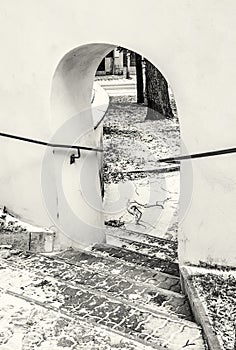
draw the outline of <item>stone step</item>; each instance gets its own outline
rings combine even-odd
[[[125,248],[120,249],[119,247],[113,246],[106,244],[96,244],[92,246],[91,250],[101,254],[101,255],[108,256],[112,257],[141,266],[150,268],[156,271],[164,272],[164,273],[175,276],[179,276],[179,268],[178,263],[167,260],[150,256],[146,254],[139,253]]]
[[[35,273],[24,270],[24,274],[20,268],[11,266],[2,259],[1,263],[0,276],[1,286],[6,292],[39,305],[43,305],[47,308],[62,313],[71,317],[77,321],[82,320],[98,325],[102,325],[119,332],[124,336],[128,336],[134,340],[141,341],[154,348],[159,349],[160,347],[173,350],[179,350],[190,345],[192,350],[201,350],[205,348],[200,328],[192,322],[185,320],[176,319],[170,315],[157,315],[149,311],[140,309],[133,305],[122,302],[113,298],[108,298],[102,293],[79,288],[68,281],[66,283],[59,281],[51,276],[43,278]]]
[[[3,246],[8,245],[15,249],[28,250],[34,252],[53,252],[55,234],[42,231],[43,232],[20,232],[2,231],[0,234],[0,246],[3,245]]]
[[[121,83],[123,84],[102,84],[102,87],[106,90],[134,90],[135,92],[135,85],[133,84],[127,84]]]
[[[117,275],[121,275],[128,280],[134,281],[149,286],[153,285],[159,288],[165,289],[179,293],[181,291],[180,278],[177,276],[167,274],[147,267],[139,266],[134,263],[114,258],[108,255],[100,254],[102,253],[94,251],[72,250],[67,250],[67,251],[57,254],[57,259],[68,262],[77,266],[83,266],[88,270],[94,272],[102,272],[112,276]]]
[[[54,243],[55,233],[47,228],[37,227],[29,224],[20,220],[5,208],[5,211],[0,208],[0,249],[2,245],[3,246],[8,245],[16,249],[25,250],[29,250],[33,252],[52,252],[54,248]]]
[[[136,94],[136,89],[135,82],[123,81],[119,81],[118,84],[116,80],[115,82],[109,81],[102,81],[104,82],[99,81],[99,83],[106,91],[109,96],[122,96],[126,95],[131,96],[135,96]]]
[[[177,262],[177,242],[165,239],[152,236],[145,234],[124,229],[106,229],[106,243],[110,245],[121,247],[153,257]]]
[[[121,81],[117,82],[107,81],[100,82],[102,81],[98,82],[105,90],[109,89],[110,90],[117,90],[122,89],[120,90],[127,89],[131,89],[135,90],[136,86],[135,82],[133,81]]]
[[[136,90],[134,89],[113,89],[107,88],[105,89],[108,95],[111,96],[125,96],[123,95],[130,96],[135,96],[136,94]]]
[[[119,333],[104,327],[91,324],[81,319],[75,319],[55,310],[45,307],[44,305],[32,303],[32,299],[23,298],[14,293],[10,294],[0,290],[0,313],[1,317],[0,330],[1,335],[0,340],[0,349],[5,350],[30,350],[35,349],[50,350],[80,349],[97,350],[116,350],[152,350],[153,347],[145,345]]]
[[[80,286],[85,287],[91,291],[97,291],[101,292],[108,297],[116,298],[121,301],[134,303],[137,306],[158,313],[169,313],[184,319],[193,320],[188,301],[185,296],[179,293],[156,287],[152,285],[148,285],[125,278],[121,275],[114,274],[112,275],[101,269],[99,272],[87,269],[84,265],[78,266],[59,260],[52,258],[24,253],[20,253],[19,255],[15,254],[6,260],[10,266],[14,266],[23,270],[36,273],[43,278],[45,276],[50,276],[64,282],[68,282],[80,288]]]

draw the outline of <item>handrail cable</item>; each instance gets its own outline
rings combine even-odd
[[[33,139],[15,135],[0,132],[0,137],[4,137],[22,141],[50,147],[55,148],[75,149],[79,151],[80,149],[83,150],[93,151],[97,152],[101,152],[105,151],[103,149],[85,146],[78,145],[58,144]],[[159,159],[158,162],[177,163],[182,160],[187,160],[192,159],[209,157],[227,154],[236,153],[236,148],[227,148],[229,149],[224,149],[205,152],[179,156]]]
[[[167,158],[163,159],[160,159],[157,161],[162,162],[175,163],[182,160],[186,160],[200,158],[210,157],[214,156],[223,155],[227,154],[236,153],[236,148],[227,148],[229,149],[224,149],[212,151],[198,153],[187,155],[185,155]]]
[[[3,137],[14,139],[22,141],[36,144],[40,145],[47,146],[55,148],[59,148],[74,149],[78,150],[78,149],[91,151],[102,152],[103,152],[103,150],[99,148],[95,148],[86,146],[76,145],[58,144],[37,140],[20,136],[14,135],[9,134],[0,132],[0,136]]]

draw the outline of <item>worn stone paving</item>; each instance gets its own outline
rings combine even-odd
[[[75,285],[79,288],[81,286],[86,286],[87,289],[93,291],[99,291],[104,293],[108,296],[131,301],[136,305],[145,307],[155,312],[165,312],[176,315],[180,317],[192,320],[192,317],[188,302],[185,296],[168,290],[142,284],[123,277],[122,275],[112,274],[114,275],[103,273],[106,272],[101,270],[98,272],[85,269],[84,266],[76,266],[54,259],[50,259],[46,257],[24,253],[13,254],[8,261],[9,266],[15,266],[23,270],[30,271],[38,273],[42,277],[47,275],[65,282]]]
[[[177,262],[177,242],[150,236],[150,235],[124,230],[109,230],[106,234],[108,244],[129,249],[129,250],[138,252],[143,254],[147,254],[152,257],[160,258],[168,260]]]
[[[169,275],[159,271],[153,269],[138,265],[134,262],[135,263],[130,262],[122,261],[116,258],[109,256],[98,254],[94,251],[93,252],[87,251],[78,251],[68,250],[57,255],[57,259],[61,259],[64,261],[69,262],[78,266],[82,266],[87,269],[91,271],[104,271],[108,274],[112,275],[121,275],[128,280],[134,281],[148,285],[153,285],[157,287],[177,292],[181,292],[180,280],[178,276]]]
[[[157,316],[149,311],[139,309],[132,304],[125,303],[118,300],[109,299],[102,293],[93,293],[85,289],[80,289],[73,285],[69,281],[66,283],[61,282],[50,276],[43,278],[37,274],[26,271],[22,274],[20,269],[8,265],[6,262],[2,261],[0,273],[1,287],[9,292],[38,304],[40,304],[51,309],[56,310],[79,319],[83,319],[87,321],[105,326],[123,333],[128,334],[135,339],[143,341],[152,346],[161,346],[174,350],[181,349],[189,344],[193,344],[191,349],[204,349],[204,345],[201,334],[201,330],[193,323],[185,320],[179,320],[170,316],[160,315]]]
[[[114,228],[112,229],[108,228],[105,230],[109,233],[115,234],[121,237],[129,238],[129,239],[137,242],[149,244],[150,246],[159,247],[167,247],[168,249],[175,250],[176,252],[178,244],[176,240],[169,240],[164,238],[158,237],[151,235],[144,233],[146,234],[137,231],[133,231],[121,228],[121,229]]]
[[[0,350],[33,350],[37,349],[44,350],[66,350],[70,349],[77,350],[114,350],[151,350],[153,348],[123,336],[119,334],[81,320],[77,320],[50,309],[32,303],[28,301],[0,291]]]
[[[109,246],[105,244],[96,244],[92,247],[93,251],[100,252],[103,254],[120,259],[120,260],[130,262],[142,266],[148,267],[153,269],[159,271],[175,276],[179,276],[179,267],[177,263],[159,258],[152,257],[148,255],[142,254],[135,251],[131,251],[128,249],[122,248],[122,250],[118,247],[113,246]]]

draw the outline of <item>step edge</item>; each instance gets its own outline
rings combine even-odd
[[[112,261],[116,261],[120,262],[124,265],[128,267],[130,267],[132,266],[142,271],[143,272],[148,271],[154,275],[156,274],[160,274],[168,278],[169,277],[170,277],[179,281],[180,281],[180,276],[172,275],[169,274],[161,271],[157,271],[148,267],[140,266],[140,267],[133,263],[124,261],[121,261],[117,258],[109,256],[102,255],[102,254],[95,251],[79,249],[74,250],[75,253],[77,251],[81,253],[86,253],[91,255],[95,257],[99,257],[105,259],[107,262]],[[61,260],[64,261],[66,260],[58,255],[62,253],[61,252],[55,253],[52,255],[49,253],[36,253],[47,257],[51,259],[54,259],[52,258],[56,257]],[[75,262],[71,263],[71,262],[67,260],[67,264],[68,263],[75,265],[77,264]]]
[[[213,329],[210,323],[209,318],[203,306],[196,290],[193,284],[189,278],[190,275],[188,271],[187,266],[183,266],[180,268],[181,278],[181,283],[184,291],[188,298],[191,309],[197,323],[202,327],[203,331],[205,337],[210,350],[222,350],[224,349],[221,345],[219,340],[216,334],[214,334]]]
[[[87,320],[82,317],[77,316],[72,318],[70,313],[62,310],[57,309],[51,306],[47,306],[45,303],[41,302],[29,297],[26,297],[15,292],[14,292],[0,288],[1,291],[2,289],[5,293],[24,300],[30,303],[32,303],[42,307],[46,309],[51,310],[62,315],[63,316],[68,318],[76,322],[80,321],[89,325],[92,324],[96,327],[101,328],[108,332],[108,333],[112,333],[117,334],[122,337],[130,340],[135,343],[139,343],[149,348],[146,350],[151,350],[153,349],[160,350],[164,350],[166,349],[161,346],[156,345],[152,345],[146,341],[144,341],[128,334],[108,327],[108,326],[101,324],[99,324],[92,320]]]
[[[149,257],[147,258],[151,258],[153,257],[151,257],[147,254],[139,253],[135,252],[138,254],[142,256]],[[91,247],[95,247],[97,245],[104,246],[107,244],[99,243],[100,244],[94,243],[96,244]],[[168,262],[168,260],[165,260],[160,258],[152,258],[154,259],[160,260],[164,262],[166,262],[164,261]],[[170,261],[169,263],[177,265],[179,268],[179,264],[176,262],[174,262]],[[109,247],[114,248],[118,248],[120,247],[114,246],[109,244]],[[126,248],[122,248],[125,250],[129,250],[130,252],[134,252]],[[102,255],[102,252],[101,253]]]
[[[159,247],[157,245],[153,245],[150,243],[143,242],[136,240],[135,241],[135,237],[133,240],[129,238],[125,237],[125,235],[123,236],[118,233],[118,234],[110,232],[105,232],[106,236],[111,236],[116,238],[119,239],[126,241],[128,241],[128,243],[132,244],[132,242],[141,244],[147,247],[156,248],[158,249]],[[125,233],[125,230],[124,231]]]
[[[149,285],[148,283],[144,285],[144,283],[140,282],[133,281],[131,278],[127,278],[125,277],[126,280],[140,287],[147,286],[147,288],[153,289],[154,291],[159,292],[165,295],[172,296],[179,299],[186,300],[186,295],[170,290],[153,285]],[[11,268],[12,267],[17,268],[15,269],[20,270],[16,262],[14,262],[11,260],[0,258],[0,261],[2,261],[6,264]],[[33,268],[33,270],[26,269],[28,270],[26,271],[32,272],[32,271],[36,274],[40,274],[40,271],[38,271]],[[79,266],[76,264],[72,264],[64,260],[63,261],[66,265],[68,265]],[[87,286],[87,289],[96,292],[96,290],[91,287]],[[37,254],[33,254],[31,255],[35,257],[35,256],[40,258],[40,254],[35,253]],[[82,288],[84,288],[82,284],[76,283],[76,285]],[[84,264],[81,264],[80,267],[86,270],[86,267],[84,267]],[[49,259],[46,255],[45,259],[57,261],[56,259]],[[104,291],[104,293],[106,293],[110,296],[109,292]],[[95,272],[99,275],[103,275],[99,272]],[[47,273],[43,276],[49,276]],[[52,277],[55,279],[61,281],[55,277]],[[64,282],[65,283],[66,282],[62,280],[62,282]],[[123,298],[126,300],[128,299]],[[116,298],[115,295],[114,298]],[[103,292],[98,292],[101,293]]]
[[[147,313],[150,315],[166,320],[168,320],[175,323],[184,324],[189,327],[195,329],[199,329],[199,326],[195,323],[186,319],[183,319],[173,312],[168,314],[164,311],[157,310],[153,311],[143,305],[140,307],[137,303],[129,301],[129,300],[124,298],[110,295],[108,292],[102,291],[97,291],[89,287],[76,284],[74,285],[70,283],[64,281],[60,281],[60,280],[47,274],[40,275],[40,272],[32,271],[27,270],[33,275],[40,280],[44,278],[49,277],[60,284],[65,285],[73,289],[75,288],[82,291],[86,292],[86,291],[98,297],[104,297],[108,300],[115,303],[118,302],[126,305],[138,311]],[[3,289],[5,288],[0,288],[1,290],[10,291],[11,293],[15,293],[20,296],[28,298],[28,297],[14,291],[11,291],[11,286],[10,288]],[[23,271],[16,266],[14,266],[5,261],[9,269],[14,269],[19,271]],[[37,300],[38,299],[31,299],[37,301]],[[13,289],[17,287],[12,287]]]
[[[149,233],[144,233],[121,228],[114,228],[114,230],[110,229],[111,228],[106,228],[105,231],[106,234],[115,234],[117,231],[119,236],[119,232],[129,233],[135,235],[143,237],[148,237],[148,238],[167,243],[172,244],[176,244],[177,246],[177,242],[173,240],[166,239],[162,237],[158,237],[153,235],[147,234]],[[106,230],[111,230],[111,232],[108,232],[106,233]],[[148,243],[143,243],[146,244],[150,244]]]
[[[111,235],[107,235],[107,236],[111,237],[107,239],[107,244],[110,245],[114,247],[126,249],[132,252],[148,256],[151,258],[165,260],[164,257],[162,258],[157,255],[160,254],[166,255],[167,259],[169,257],[171,263],[178,263],[177,256],[176,258],[172,258],[169,254],[165,252],[163,248],[157,246],[153,246],[137,241],[127,239],[122,237]],[[154,250],[146,253],[138,250],[138,249],[142,250],[147,249],[151,249]]]

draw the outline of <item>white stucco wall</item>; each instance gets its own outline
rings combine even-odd
[[[145,56],[159,68],[171,84],[175,95],[180,118],[183,143],[190,153],[235,146],[236,108],[235,90],[236,72],[235,66],[236,58],[235,16],[236,4],[234,0],[180,0],[151,0],[147,2],[122,0],[113,8],[108,0],[95,1],[87,3],[75,0],[68,1],[2,0],[0,15],[1,62],[0,67],[0,131],[48,140],[61,125],[73,115],[77,114],[88,107],[91,84],[90,74],[100,60],[98,56],[106,53],[106,47],[97,47],[97,60],[88,61],[88,55],[80,55],[81,62],[71,56],[73,69],[67,71],[58,65],[62,58],[72,50],[86,43],[110,43],[130,48]],[[181,224],[179,251],[181,262],[189,261],[197,264],[199,260],[236,265],[235,242],[235,226],[234,203],[236,196],[236,154],[220,157],[193,161],[192,176],[189,167],[183,166],[181,207],[185,213],[184,219]],[[44,201],[41,190],[41,172],[44,149],[15,141],[0,140],[1,163],[0,178],[0,194],[1,202],[31,222],[49,226],[53,224],[44,205]],[[78,170],[76,165],[64,169],[66,189],[67,196],[75,211],[79,209],[75,189],[77,185],[74,182]],[[52,206],[57,217],[58,200],[56,183],[53,179],[53,173],[60,157],[58,150],[52,157],[56,164],[47,170],[52,172],[50,190],[55,202]],[[103,240],[103,234],[94,230],[86,232],[77,233],[79,241]],[[193,181],[193,189],[188,211],[185,210],[187,198],[186,193],[191,176]],[[60,217],[66,227],[71,225],[70,218],[60,209]],[[95,214],[95,224],[102,221],[101,215]],[[91,168],[95,167],[95,161],[91,153]],[[85,68],[82,75],[78,67],[82,64]],[[87,112],[87,121],[91,120],[91,113]],[[82,141],[93,141],[93,136]],[[69,231],[74,232],[78,229],[72,227]]]

